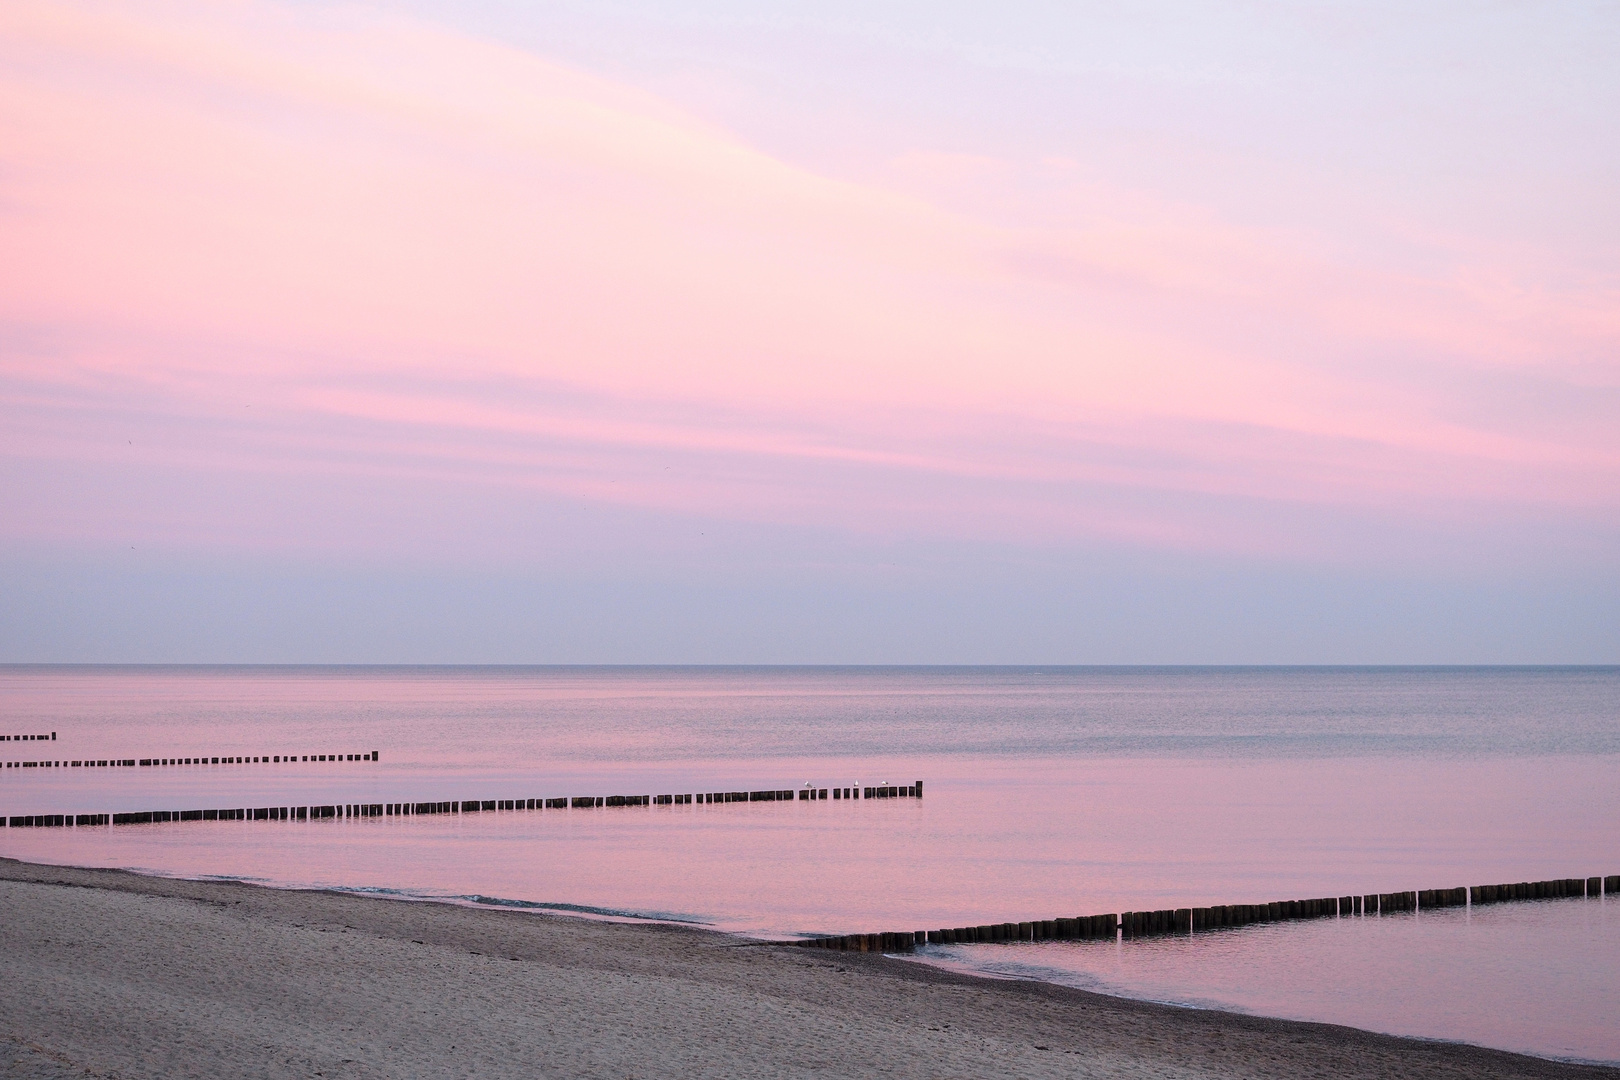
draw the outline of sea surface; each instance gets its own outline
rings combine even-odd
[[[0,761],[380,753],[380,762],[0,770],[0,814],[36,814],[865,786],[925,783],[923,799],[657,806],[301,822],[195,822],[107,828],[0,829],[0,854],[26,859],[618,916],[674,919],[765,937],[919,929],[1099,913],[1620,874],[1620,668],[0,668],[0,733],[57,732],[56,742],[0,742]],[[1584,1060],[1620,1060],[1620,896],[1277,924],[1167,939],[921,948],[918,961],[1182,1004],[1307,1019]]]

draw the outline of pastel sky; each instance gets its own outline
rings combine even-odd
[[[399,3],[10,0],[0,7],[0,661],[761,662],[1620,662],[1620,9],[1608,4],[1002,3]]]

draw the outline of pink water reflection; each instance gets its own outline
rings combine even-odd
[[[4,754],[125,755],[383,750],[380,763],[0,771],[0,806],[9,814],[508,798],[926,782],[924,799],[619,808],[324,822],[202,822],[109,829],[0,829],[0,854],[29,859],[440,897],[478,896],[680,918],[759,936],[925,929],[995,921],[1620,873],[1620,755],[1603,751],[1616,701],[1614,673],[1078,672],[1055,678],[1037,672],[290,672],[0,672],[7,713],[27,729],[59,730],[57,744],[4,744]],[[1497,1036],[1442,1010],[1396,1010],[1414,1027],[1393,1027],[1357,1004],[1364,992],[1411,1004],[1428,992],[1408,981],[1409,939],[1290,928],[1218,939],[1156,969],[1134,958],[1118,970],[1019,953],[1027,972],[1061,980],[1080,976],[1125,993],[1194,1000],[1555,1054],[1615,1058],[1601,1038],[1530,1020]],[[1463,987],[1516,969],[1526,984],[1549,981],[1549,1007],[1571,1018],[1603,994],[1552,977],[1570,958],[1599,960],[1606,994],[1620,965],[1609,922],[1592,929],[1550,918],[1527,950],[1486,935],[1446,978]],[[1324,995],[1277,978],[1285,967],[1340,971],[1355,993]],[[1470,1016],[1485,1015],[1496,999],[1480,992]],[[1291,985],[1287,1003],[1266,996],[1268,987]]]
[[[918,955],[925,963],[1014,978],[1033,978],[1150,1000],[1344,1024],[1387,1033],[1444,1038],[1550,1056],[1609,1062],[1620,1061],[1620,982],[1614,975],[1620,956],[1620,897],[1490,905],[1383,917],[1336,919],[1255,926],[1180,937],[1106,943],[1073,942],[927,948]]]
[[[6,830],[7,854],[195,874],[228,874],[294,884],[377,886],[683,914],[742,932],[774,934],[920,928],[1142,908],[1269,900],[1619,872],[1614,823],[1620,810],[1620,768],[1612,759],[1235,761],[1140,760],[967,762],[959,758],[915,758],[874,767],[870,761],[758,760],[672,766],[571,767],[548,772],[465,771],[447,779],[408,765],[324,775],[311,768],[296,773],[123,770],[96,792],[96,809],[517,797],[701,790],[924,778],[926,797],[916,800],[618,808],[307,823],[210,823],[72,830]],[[30,781],[38,811],[74,811],[89,795],[62,782]]]

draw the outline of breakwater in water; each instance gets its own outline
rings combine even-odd
[[[155,767],[220,765],[273,764],[379,761],[379,752],[374,750],[366,753],[351,753],[260,755],[236,755],[147,758],[15,760],[2,762],[5,768]]]
[[[778,789],[630,795],[539,797],[489,800],[481,799],[422,802],[396,802],[146,811],[114,813],[15,815],[0,818],[0,824],[12,828],[91,827],[195,821],[236,820],[315,820],[333,818],[366,818],[513,811],[679,805],[707,805],[741,803],[908,798],[922,798],[923,781],[907,786]]]
[[[1364,894],[1290,901],[1139,911],[925,930],[822,936],[786,942],[800,947],[869,952],[908,952],[923,944],[965,944],[1060,940],[1119,940],[1194,933],[1255,924],[1306,919],[1372,916],[1437,908],[1559,898],[1596,898],[1620,894],[1620,874],[1441,889]]]

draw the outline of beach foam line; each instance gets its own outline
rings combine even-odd
[[[405,900],[429,903],[445,903],[487,908],[555,913],[603,919],[680,924],[685,926],[704,927],[711,925],[707,920],[690,914],[623,909],[564,902],[526,900],[478,894],[458,894],[378,886],[348,885],[320,885],[320,890],[358,896]],[[264,883],[258,879],[232,878],[211,875],[209,880],[243,880],[257,884]],[[308,885],[296,885],[290,887],[301,889],[317,887]]]

